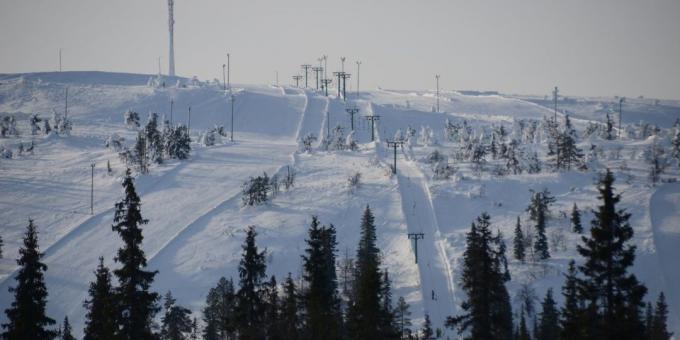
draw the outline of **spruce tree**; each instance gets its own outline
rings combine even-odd
[[[281,320],[280,335],[285,339],[294,340],[301,339],[300,333],[302,320],[300,316],[301,312],[301,307],[299,294],[290,273],[289,274],[284,283],[283,290],[283,296],[280,309]]]
[[[610,140],[614,139],[613,132],[613,128],[614,124],[608,112],[606,115],[606,139]]]
[[[95,272],[95,281],[91,283],[88,291],[89,297],[83,304],[87,311],[84,332],[84,340],[114,340],[116,329],[116,302],[114,296],[114,290],[111,283],[111,274],[108,268],[104,266],[103,257],[100,257],[98,266]]]
[[[571,214],[571,220],[570,218],[572,229],[573,231],[580,234],[583,232],[583,228],[581,222],[581,214],[576,204],[574,202]]]
[[[305,316],[306,336],[312,338],[337,339],[340,335],[340,303],[337,290],[337,280],[335,268],[335,255],[336,251],[335,230],[333,226],[320,226],[317,216],[312,216],[312,220],[306,241],[307,247],[303,256],[304,279],[307,283],[307,288],[304,295],[305,308],[307,312]]]
[[[14,300],[9,308],[5,309],[7,317],[7,323],[2,325],[5,330],[2,335],[4,339],[12,340],[29,339],[53,339],[56,335],[56,331],[46,328],[51,325],[55,325],[55,321],[47,316],[45,312],[48,293],[44,278],[47,267],[41,260],[43,255],[39,250],[37,230],[30,218],[23,240],[23,246],[19,251],[20,256],[17,262],[19,269],[15,279],[18,286],[9,288],[10,293],[14,293]]]
[[[398,339],[400,333],[397,327],[394,313],[392,305],[392,299],[391,284],[388,271],[384,269],[381,291],[381,304],[382,306],[380,327],[383,338],[394,339]]]
[[[263,323],[265,330],[265,338],[272,340],[283,339],[280,334],[280,305],[277,282],[275,276],[271,276],[270,280],[265,285],[263,296],[264,307],[263,318]]]
[[[498,237],[493,237],[490,230],[490,216],[484,212],[472,224],[466,240],[466,247],[463,257],[463,264],[461,286],[468,296],[461,306],[465,314],[454,317],[447,317],[447,327],[457,327],[460,335],[469,330],[468,339],[509,339],[513,334],[512,312],[505,282],[509,279],[503,268],[504,254],[498,251],[499,241]]]
[[[152,331],[153,319],[159,309],[157,302],[159,298],[158,293],[148,291],[158,271],[148,271],[144,270],[147,265],[145,254],[141,247],[143,239],[141,226],[149,222],[141,216],[141,201],[135,190],[133,179],[128,168],[123,183],[125,195],[123,199],[115,204],[114,224],[112,226],[112,230],[118,233],[123,241],[123,245],[118,251],[115,260],[122,265],[119,269],[113,271],[118,280],[119,284],[115,291],[115,298],[118,306],[117,321],[117,334],[119,338],[131,340],[155,339]]]
[[[531,337],[528,329],[526,323],[525,314],[523,309],[520,314],[520,320],[517,332],[515,339],[520,340],[531,340]]]
[[[164,340],[185,340],[192,330],[191,311],[184,307],[177,305],[175,300],[170,291],[168,291],[165,296],[164,303],[164,314],[161,320],[162,323],[160,337]]]
[[[220,334],[219,326],[220,327],[218,306],[220,298],[215,288],[211,288],[208,293],[206,299],[206,306],[202,309],[203,319],[204,325],[202,333],[203,339],[208,340],[217,340],[222,338]]]
[[[570,260],[567,273],[565,276],[564,286],[562,288],[562,294],[564,298],[564,303],[560,313],[560,338],[566,340],[573,340],[582,339],[581,320],[581,313],[580,302],[578,293],[577,270],[574,260]]]
[[[560,332],[559,323],[559,316],[555,301],[552,294],[552,289],[548,289],[545,297],[542,303],[542,311],[539,317],[539,332],[535,335],[537,340],[558,340]]]
[[[518,215],[514,233],[513,246],[513,252],[514,258],[524,263],[525,259],[525,239],[521,227],[520,219]]]
[[[354,291],[355,293],[355,299],[353,305],[349,306],[348,317],[350,337],[360,339],[378,339],[383,338],[379,327],[382,314],[381,297],[381,287],[382,283],[380,269],[380,263],[379,250],[376,244],[376,230],[374,222],[374,217],[369,207],[367,206],[362,217],[360,239],[357,251],[356,261],[356,274]]]
[[[541,192],[532,192],[532,196],[530,206],[526,209],[530,214],[530,219],[535,222],[536,236],[536,240],[533,245],[535,255],[536,253],[541,261],[550,258],[546,233],[547,216],[549,213],[549,206],[554,202],[554,198],[546,188]]]
[[[400,333],[400,339],[409,339],[411,335],[411,331],[410,326],[412,325],[410,317],[411,313],[409,309],[410,307],[403,297],[400,296],[397,302],[397,304],[394,310],[394,314],[397,327]]]
[[[661,292],[658,297],[654,311],[653,319],[650,332],[649,333],[651,340],[667,340],[671,338],[673,333],[667,331],[667,325],[668,307],[665,300],[665,296],[663,292]]]
[[[1,234],[0,237],[0,259],[4,258],[3,257],[3,249],[2,249],[4,245],[3,240]]]
[[[203,320],[205,324],[203,335],[206,340],[214,339],[233,338],[235,335],[235,317],[236,299],[232,280],[221,277],[215,287],[210,289],[206,298],[206,305],[203,310]]]
[[[72,334],[72,328],[70,324],[67,315],[64,319],[63,324],[61,331],[61,340],[76,340],[76,339]]]
[[[595,216],[591,223],[590,237],[582,236],[583,245],[577,245],[577,251],[587,260],[579,268],[584,277],[579,283],[579,291],[581,299],[585,300],[587,311],[586,319],[593,324],[587,327],[588,338],[631,339],[643,337],[644,328],[640,313],[644,306],[643,299],[646,293],[646,287],[639,283],[635,275],[628,273],[628,268],[634,264],[636,246],[628,244],[633,236],[633,230],[628,222],[630,214],[615,207],[622,197],[614,192],[613,185],[615,178],[608,168],[598,184],[599,198],[603,203],[594,212]]]
[[[652,302],[647,302],[646,306],[645,315],[645,338],[650,339],[651,339],[651,335],[653,327],[654,319],[654,309],[651,303]]]
[[[247,231],[246,238],[242,247],[242,257],[240,261],[238,269],[239,275],[239,289],[237,293],[237,314],[238,320],[236,328],[240,339],[249,340],[254,340],[264,338],[264,331],[262,322],[264,318],[264,305],[262,297],[264,282],[266,275],[266,251],[259,251],[256,242],[256,238],[257,234],[254,226],[250,226]]]

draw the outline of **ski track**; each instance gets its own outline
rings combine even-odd
[[[402,199],[402,208],[410,233],[424,232],[424,239],[419,240],[419,259],[418,266],[420,274],[423,299],[424,305],[435,327],[439,328],[446,334],[450,331],[444,327],[447,317],[454,315],[453,277],[447,256],[444,249],[433,208],[429,191],[426,180],[423,175],[411,161],[400,161],[397,166],[398,173],[397,178]],[[434,291],[434,299],[431,298]]]

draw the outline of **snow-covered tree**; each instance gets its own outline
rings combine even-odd
[[[675,128],[675,131],[674,136],[671,142],[671,154],[678,164],[679,167],[680,165],[680,126],[679,128]]]
[[[345,142],[345,148],[349,150],[354,151],[358,150],[358,145],[356,141],[355,140],[355,132],[353,129],[347,136]]]
[[[18,136],[18,132],[16,128],[16,120],[14,116],[12,115],[8,115],[1,118],[0,123],[0,137],[14,136]]]
[[[527,160],[527,172],[531,174],[535,174],[540,173],[542,169],[541,162],[538,156],[537,152],[534,152],[529,154],[529,156]]]
[[[41,130],[39,123],[42,121],[38,114],[33,114],[29,119],[29,123],[31,127],[31,134],[33,135],[37,135]]]

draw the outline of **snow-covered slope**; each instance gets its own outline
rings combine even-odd
[[[533,287],[540,298],[550,286],[559,289],[568,259],[580,260],[574,248],[580,236],[569,232],[568,221],[560,215],[575,202],[584,210],[584,226],[593,215],[585,210],[597,205],[594,183],[597,173],[607,166],[620,172],[615,188],[623,194],[623,205],[631,213],[638,253],[634,270],[650,289],[650,299],[662,290],[668,295],[673,330],[680,333],[680,283],[673,262],[678,253],[678,187],[675,183],[652,188],[646,181],[646,165],[632,157],[621,172],[623,158],[601,157],[592,171],[510,175],[501,178],[489,175],[475,176],[468,164],[457,164],[458,173],[452,180],[435,180],[424,159],[434,148],[448,154],[451,145],[443,139],[444,120],[465,121],[479,128],[501,123],[509,128],[515,119],[539,119],[553,112],[539,100],[497,95],[465,95],[458,92],[443,92],[440,101],[441,113],[431,112],[436,99],[432,91],[366,91],[349,101],[360,109],[354,120],[358,151],[300,153],[297,141],[308,134],[325,137],[337,124],[349,130],[350,118],[341,99],[324,97],[313,91],[284,87],[235,85],[235,142],[206,147],[195,143],[189,161],[169,161],[136,178],[144,216],[151,221],[144,228],[144,247],[151,269],[160,270],[153,288],[161,293],[171,289],[180,303],[199,313],[207,292],[221,276],[235,276],[245,229],[250,225],[258,226],[258,244],[268,249],[268,273],[282,279],[289,273],[299,278],[305,234],[312,215],[338,228],[339,258],[355,254],[361,211],[369,204],[376,217],[379,245],[393,281],[394,293],[411,303],[415,325],[419,325],[425,312],[431,315],[434,327],[442,328],[446,316],[456,313],[464,294],[457,286],[460,260],[469,223],[484,210],[491,214],[493,226],[501,230],[510,244],[515,218],[522,215],[529,201],[529,189],[549,188],[557,198],[549,231],[563,231],[565,247],[552,250],[553,258],[542,265],[523,265],[511,260],[511,296],[525,283]],[[218,124],[230,128],[230,103],[219,85],[197,84],[185,78],[165,79],[166,86],[148,86],[151,76],[94,72],[66,72],[13,75],[0,75],[0,116],[13,113],[19,121],[20,137],[0,139],[0,145],[16,150],[19,143],[35,142],[35,154],[0,160],[0,232],[6,245],[0,263],[0,308],[5,309],[13,298],[6,289],[14,284],[15,261],[28,218],[33,218],[38,226],[40,243],[48,266],[49,314],[58,320],[67,314],[78,331],[82,330],[86,289],[100,255],[110,267],[120,240],[111,230],[113,205],[121,197],[120,178],[125,168],[114,152],[103,145],[113,132],[132,142],[136,133],[123,125],[123,112],[131,108],[141,114],[143,122],[149,112],[162,113],[170,120],[170,100],[174,101],[172,120],[187,123],[191,106],[191,129],[195,141],[201,132]],[[243,181],[262,172],[284,174],[292,168],[297,174],[295,186],[261,207],[242,208],[240,192]],[[417,145],[398,151],[398,176],[389,176],[393,153],[382,142],[370,143],[370,123],[363,116],[381,115],[375,129],[376,141],[391,139],[399,129],[431,127],[440,143],[436,146]],[[34,112],[49,118],[54,110],[63,111],[66,86],[74,129],[71,136],[31,136],[26,118]],[[660,107],[654,103],[636,103],[637,115],[668,129],[680,105],[670,102]],[[622,147],[626,158],[630,149],[640,154],[650,141],[625,140],[620,144],[597,140],[607,151]],[[579,106],[577,126],[593,119],[602,121],[602,113],[588,105]],[[89,212],[90,163],[96,163],[94,182],[94,215]],[[362,186],[352,194],[346,186],[348,176],[360,171]],[[418,246],[419,264],[414,261],[413,245],[406,233],[425,233]],[[114,175],[106,175],[106,162],[110,161]],[[606,100],[582,99],[603,104]],[[668,172],[677,178],[677,167]]]

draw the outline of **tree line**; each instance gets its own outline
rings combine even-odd
[[[539,339],[543,340],[630,339],[668,339],[672,336],[666,325],[668,310],[664,294],[660,293],[654,306],[649,302],[645,303],[646,287],[628,270],[634,263],[636,246],[629,244],[634,232],[628,221],[631,215],[617,206],[621,198],[620,194],[615,194],[613,184],[616,178],[608,169],[597,184],[601,204],[593,212],[595,217],[590,221],[590,235],[583,235],[577,249],[585,261],[579,266],[572,260],[569,264],[562,290],[565,303],[561,307],[555,302],[552,289],[548,290],[542,302],[542,310],[532,331],[526,326],[525,313],[530,312],[522,308],[518,320],[513,321],[513,314],[509,296],[505,283],[510,280],[502,235],[492,233],[489,214],[482,213],[472,224],[466,239],[466,249],[464,253],[461,286],[468,296],[461,306],[464,313],[447,318],[447,326],[457,329],[464,339]],[[545,209],[554,198],[543,192],[534,194],[529,211],[539,230],[539,238],[534,244],[534,251],[541,260],[549,257],[545,240],[540,237],[540,229],[544,227]],[[572,215],[572,224],[581,231],[580,216],[576,207]],[[524,248],[516,245],[514,251],[515,258],[523,259]]]

